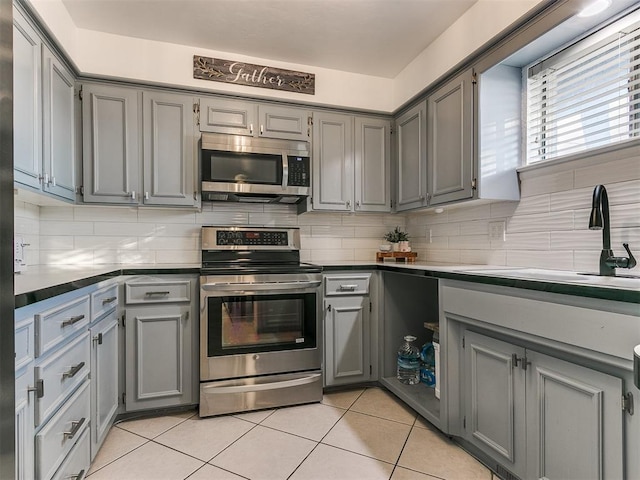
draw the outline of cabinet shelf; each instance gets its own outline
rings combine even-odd
[[[408,385],[400,383],[394,375],[393,377],[384,377],[380,380],[382,384],[401,399],[418,413],[424,417],[436,427],[440,429],[440,400],[435,397],[435,389],[422,384],[412,385]]]

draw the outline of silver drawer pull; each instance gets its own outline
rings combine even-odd
[[[117,297],[113,296],[115,297],[109,297],[102,300],[102,304],[104,305],[110,303],[111,303],[117,299]]]
[[[70,475],[64,478],[71,480],[83,480],[85,476],[85,471],[83,468],[79,473],[74,475]]]
[[[98,345],[102,345],[103,341],[103,335],[102,333],[98,333],[100,334],[94,336],[93,339],[93,341],[97,343]]]
[[[44,380],[40,379],[41,380],[37,380],[34,387],[29,387],[27,388],[27,392],[36,392],[36,397],[39,398],[43,398],[44,396]]]
[[[84,423],[86,419],[83,417],[81,420],[77,421],[72,421],[71,423],[72,427],[71,431],[66,432],[68,431],[63,432],[64,438],[67,439],[72,439],[78,432]]]
[[[147,296],[165,296],[170,294],[170,291],[151,291],[144,294]]]
[[[61,325],[62,327],[66,327],[74,324],[84,319],[85,315],[83,313],[82,315],[78,315],[70,318],[67,320],[63,321]]]
[[[72,367],[71,367],[69,371],[63,373],[62,376],[63,379],[70,378],[74,377],[85,365],[84,361],[76,365]]]
[[[357,285],[340,285],[338,289],[340,291],[354,291],[359,286]]]

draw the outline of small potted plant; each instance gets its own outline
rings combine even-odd
[[[392,244],[392,251],[410,251],[409,244],[409,237],[408,233],[400,229],[400,227],[396,226],[395,229],[388,232],[384,235],[384,239]]]

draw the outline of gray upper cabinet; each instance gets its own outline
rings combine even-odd
[[[427,147],[426,143],[427,135],[427,111],[426,102],[421,102],[396,119],[396,139],[397,201],[396,210],[401,211],[425,206],[427,202]]]
[[[313,137],[313,184],[312,205],[314,210],[326,210],[360,212],[390,212],[390,121],[378,118],[356,117],[340,114],[320,112],[314,114]]]
[[[429,120],[428,125],[428,150],[429,206],[472,198],[473,194],[472,180],[473,168],[473,75],[471,69],[448,82],[428,97]]]
[[[84,85],[82,110],[83,122],[83,161],[84,201],[90,203],[102,203],[139,204],[141,181],[140,121],[139,108],[140,94],[138,90],[102,85]]]
[[[332,210],[351,211],[353,207],[353,116],[322,112],[315,114],[313,129],[313,180],[312,205],[314,210]]]
[[[14,103],[13,116],[14,126],[13,130],[14,148],[14,178],[17,183],[40,189],[42,172],[41,98],[41,50],[42,42],[36,31],[28,22],[20,11],[14,7],[13,28],[13,76],[14,88],[13,95]]]
[[[143,125],[144,161],[143,178],[144,182],[143,204],[148,205],[172,205],[193,206],[197,204],[198,194],[196,161],[197,155],[194,142],[193,98],[189,96],[154,92],[143,92]]]
[[[257,124],[257,113],[255,104],[241,101],[209,98],[200,98],[200,116],[199,121],[200,127],[200,131],[230,134],[245,135],[252,136],[256,130]]]
[[[390,172],[390,121],[385,119],[355,117],[355,126],[354,174],[355,182],[355,211],[374,211],[389,212],[391,207]]]
[[[47,47],[43,45],[42,59],[43,63],[43,166],[44,176],[41,188],[46,192],[74,201],[76,188],[75,173],[76,154],[75,147],[76,143],[75,139],[74,102],[75,93],[74,86],[74,78],[64,65]]]
[[[200,131],[220,133],[306,141],[310,140],[310,123],[311,114],[308,110],[264,104],[258,104],[245,101],[209,98],[200,98]]]

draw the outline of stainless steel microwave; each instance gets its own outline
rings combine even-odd
[[[309,146],[308,142],[222,134],[202,133],[200,152],[202,183],[202,200],[223,201],[296,204],[303,201],[310,193],[311,170]]]

